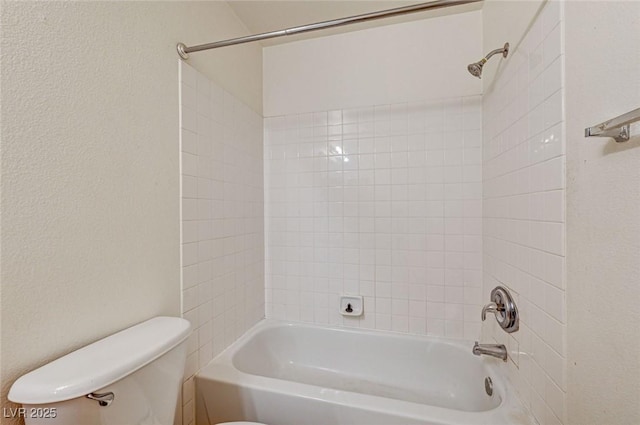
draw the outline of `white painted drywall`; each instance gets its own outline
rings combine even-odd
[[[566,2],[566,63],[567,213],[568,393],[568,423],[572,425],[640,424],[640,214],[640,136],[636,135],[631,141],[619,145],[608,138],[583,138],[585,128],[640,107],[640,30],[640,2]]]
[[[176,42],[197,43],[247,33],[225,2],[2,2],[2,82],[2,275],[2,403],[5,407],[7,388],[20,375],[59,356],[154,315],[180,315],[179,133],[178,60],[174,47]],[[191,64],[259,112],[261,104],[261,54],[259,46],[240,46],[232,50],[194,54]]]
[[[268,47],[264,49],[264,116],[273,116],[366,106],[419,101],[449,97],[477,95],[481,93],[481,82],[467,73],[467,64],[480,59],[482,24],[481,10],[393,25]]]
[[[546,0],[516,0],[512,1],[496,0],[484,0],[483,5],[483,55],[488,54],[492,50],[503,47],[506,42],[510,43],[511,52],[509,57],[512,57],[537,17]],[[482,78],[483,82],[483,93],[487,93],[491,88],[495,80],[495,74],[501,69],[504,62],[500,56],[496,55],[484,65]]]

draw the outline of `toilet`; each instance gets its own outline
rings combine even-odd
[[[8,394],[9,401],[23,405],[23,409],[15,412],[24,419],[26,425],[173,425],[186,359],[186,343],[191,327],[187,320],[173,317],[157,317],[112,335],[73,352],[24,375],[14,382]],[[228,422],[220,425],[265,425],[253,422]]]
[[[172,317],[157,317],[112,335],[62,357],[19,378],[12,386],[8,395],[10,401],[24,405],[17,414],[25,419],[25,425],[70,425],[74,424],[91,425],[172,425],[182,383],[186,356],[186,340],[190,333],[190,323],[184,319]]]

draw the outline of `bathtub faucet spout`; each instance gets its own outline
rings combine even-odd
[[[505,345],[501,344],[480,344],[476,341],[472,350],[473,354],[478,356],[483,355],[488,355],[494,357],[499,358],[506,362],[508,357],[507,352]]]

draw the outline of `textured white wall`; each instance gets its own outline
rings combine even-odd
[[[606,138],[583,138],[584,128],[640,107],[640,30],[640,2],[566,2],[566,99],[567,170],[568,174],[567,199],[568,395],[568,425],[618,424],[627,425],[640,423],[640,215],[640,137],[637,126],[632,141],[620,144]]]
[[[246,31],[224,2],[2,2],[1,64],[2,68],[2,305],[2,406],[9,386],[21,374],[66,353],[130,325],[158,314],[180,315],[178,59],[174,47],[177,40],[189,43],[208,41],[221,36],[238,36]],[[261,52],[258,46],[194,55],[192,64],[259,111],[261,102]]]
[[[465,13],[387,26],[264,48],[264,116],[273,116],[407,102],[413,102],[459,96],[480,95],[482,85],[478,79],[471,78],[466,69],[467,64],[481,58],[481,11],[473,11]]]

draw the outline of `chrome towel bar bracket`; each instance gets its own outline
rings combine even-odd
[[[640,108],[638,108],[629,112],[604,122],[595,126],[589,127],[585,129],[585,137],[612,137],[616,142],[620,143],[628,141],[631,136],[631,124],[640,120]]]

